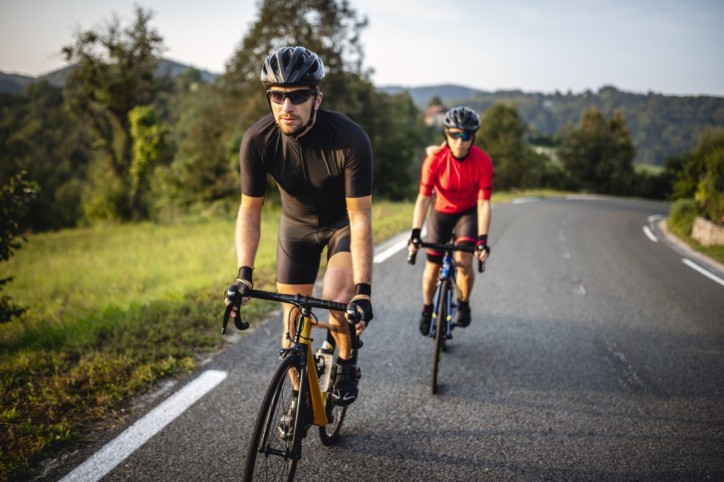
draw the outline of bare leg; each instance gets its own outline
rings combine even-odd
[[[457,284],[460,291],[460,301],[468,301],[473,288],[475,276],[472,267],[472,254],[468,253],[456,252],[457,270]]]
[[[423,272],[422,285],[423,305],[429,305],[433,304],[433,298],[435,293],[436,285],[440,269],[440,265],[427,261]]]
[[[341,303],[349,303],[353,295],[354,288],[351,253],[347,252],[340,252],[333,255],[328,262],[323,282],[323,298]],[[351,347],[349,325],[343,312],[330,311],[330,330],[339,351],[339,357],[343,359],[349,359],[351,355]]]

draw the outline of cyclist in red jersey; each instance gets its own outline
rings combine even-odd
[[[372,254],[371,203],[372,179],[372,149],[368,136],[361,127],[341,113],[319,109],[323,96],[320,85],[325,73],[322,59],[305,47],[281,47],[267,57],[261,69],[261,80],[265,88],[271,113],[259,120],[244,133],[240,149],[241,201],[236,224],[236,246],[239,271],[236,282],[229,289],[245,303],[252,288],[252,271],[260,237],[261,213],[269,173],[276,181],[282,199],[276,263],[277,291],[287,294],[312,295],[323,251],[326,246],[327,265],[322,288],[322,298],[349,304],[349,308],[361,313],[364,321],[357,324],[357,334],[361,333],[373,318],[371,299]],[[351,345],[349,328],[343,314],[330,311],[331,333],[339,350],[338,365],[332,397],[338,405],[348,405],[357,398],[359,372]],[[282,345],[287,347],[295,329],[293,323],[287,324],[292,307],[284,303]],[[235,306],[230,315],[237,315]]]
[[[476,247],[475,256],[483,262],[489,254],[488,234],[491,218],[491,203],[493,167],[490,157],[481,149],[474,145],[475,133],[480,125],[480,118],[476,112],[464,106],[458,106],[447,111],[444,120],[445,143],[429,148],[422,166],[420,185],[413,216],[411,237],[407,248],[412,254],[418,250],[422,230],[431,204],[433,208],[428,224],[428,242],[446,244],[454,232],[456,244],[465,244]],[[432,316],[433,298],[443,253],[428,249],[422,281],[423,308],[420,320],[420,333],[428,335]],[[455,255],[458,267],[457,282],[460,293],[456,326],[467,327],[471,320],[469,301],[474,282],[474,271],[472,267],[473,254],[457,251]]]

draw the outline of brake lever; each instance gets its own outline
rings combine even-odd
[[[348,308],[346,311],[346,316],[347,320],[350,325],[350,335],[355,329],[355,325],[360,321],[364,321],[364,314],[361,310],[357,311]],[[353,338],[356,339],[356,348],[359,349],[364,345],[360,337],[356,335],[356,331]]]
[[[225,312],[223,318],[222,325],[221,334],[226,334],[228,322],[230,315],[231,312],[233,308],[233,304],[228,304],[226,307]]]
[[[231,285],[226,292],[226,296],[230,302],[226,307],[222,323],[222,327],[221,334],[225,334],[227,330],[228,321],[235,306],[237,309],[237,316],[234,317],[234,324],[238,330],[242,331],[248,329],[250,325],[242,320],[240,308],[241,304],[241,295],[236,285]]]

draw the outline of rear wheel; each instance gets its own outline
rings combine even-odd
[[[273,376],[263,400],[255,425],[247,456],[244,475],[244,480],[285,481],[293,480],[298,460],[301,456],[301,441],[304,429],[303,418],[306,403],[298,403],[306,398],[306,387],[302,386],[298,395],[294,395],[292,379],[289,374],[291,369],[300,374],[301,364],[300,354],[292,353],[283,359]],[[290,410],[290,405],[296,408]]]

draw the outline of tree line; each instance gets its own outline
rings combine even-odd
[[[621,91],[611,85],[601,87],[596,93],[589,90],[574,94],[557,92],[550,94],[509,91],[486,92],[467,89],[464,103],[481,112],[498,102],[514,103],[534,136],[558,138],[566,126],[579,124],[581,113],[594,107],[608,117],[619,111],[624,115],[636,150],[635,163],[664,167],[667,157],[686,154],[695,146],[700,136],[709,129],[724,126],[724,98],[709,96],[672,96],[649,92],[644,94]],[[442,88],[439,95],[448,101],[450,97]]]
[[[425,145],[440,142],[440,129],[425,124],[422,113],[407,92],[388,94],[376,89],[364,64],[364,50],[358,39],[367,22],[344,0],[263,0],[257,16],[226,66],[225,73],[208,83],[198,70],[190,69],[177,77],[157,76],[157,66],[164,48],[162,35],[152,27],[153,13],[137,6],[133,23],[125,26],[115,17],[103,27],[77,33],[73,44],[62,47],[62,53],[73,68],[61,89],[44,82],[28,85],[22,93],[0,95],[0,185],[4,185],[20,173],[39,187],[20,224],[30,230],[50,230],[104,221],[163,220],[194,211],[228,212],[239,198],[238,148],[245,129],[270,110],[257,76],[264,57],[284,44],[304,45],[322,56],[326,69],[324,108],[341,111],[361,125],[369,134],[374,152],[375,196],[394,200],[413,199]],[[667,199],[685,192],[674,185],[681,175],[690,175],[692,163],[706,169],[707,164],[689,159],[687,154],[671,159],[661,172],[638,171],[634,165],[636,153],[623,111],[592,108],[578,112],[578,125],[568,124],[549,137],[525,122],[517,102],[496,102],[481,109],[476,100],[466,104],[478,108],[483,121],[475,142],[490,154],[495,164],[495,189],[550,188]]]

